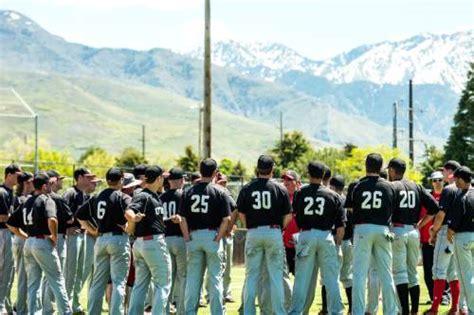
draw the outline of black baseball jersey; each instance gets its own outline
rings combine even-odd
[[[451,221],[449,224],[450,228],[457,232],[474,232],[474,187],[468,190],[463,190],[458,194],[453,203]]]
[[[55,202],[56,206],[58,225],[58,233],[63,234],[67,233],[66,232],[67,226],[67,222],[71,220],[73,217],[73,215],[69,207],[64,198],[60,195],[54,192],[52,192],[48,195],[50,195],[51,199]]]
[[[169,218],[179,213],[181,199],[182,197],[182,190],[171,189],[159,196],[159,198],[163,205],[163,215],[166,227],[165,232],[165,236],[182,236],[182,231],[181,233],[180,225],[172,222]]]
[[[4,185],[0,185],[0,215],[8,215],[12,213],[13,212],[14,200],[13,190]],[[6,228],[5,222],[0,222],[0,229]]]
[[[28,195],[26,196],[22,195],[18,196],[18,195],[14,197],[13,210],[15,211],[25,203],[31,196],[32,195]]]
[[[97,195],[91,198],[83,205],[79,208],[76,215],[77,219],[91,222],[97,226],[99,233],[119,232],[123,232],[123,229],[118,225],[124,225],[126,222],[125,215],[125,211],[128,207],[131,201],[131,197],[116,189],[106,188]]]
[[[354,224],[372,224],[388,226],[391,224],[391,219],[396,200],[397,200],[395,191],[390,182],[378,176],[368,176],[361,179],[357,182],[349,186],[349,190],[346,199],[345,208],[351,208],[353,212],[353,220]]]
[[[51,234],[48,225],[48,219],[51,218],[56,217],[56,206],[54,202],[48,195],[44,194],[35,195],[28,199],[23,208],[23,219],[24,229],[26,233],[30,236],[49,235]]]
[[[83,205],[89,198],[89,196],[81,191],[75,186],[69,188],[64,192],[63,197],[69,207],[71,212],[75,216],[79,207]],[[74,223],[66,225],[69,227],[78,227],[79,229],[80,225],[79,223],[75,218]]]
[[[346,218],[345,226],[345,231],[343,240],[348,240],[353,238],[353,224],[352,211],[350,211],[346,208],[344,208],[345,214],[345,220]],[[342,205],[345,205],[346,196],[342,195],[340,195]]]
[[[445,217],[443,221],[443,225],[448,224],[451,220],[451,218],[453,206],[454,201],[461,192],[461,190],[457,188],[455,184],[454,183],[448,185],[444,187],[441,193],[439,204],[440,210],[444,211],[446,213]]]
[[[419,220],[421,211],[421,207],[425,207],[428,214],[432,215],[436,214],[439,210],[438,204],[431,194],[426,191],[422,186],[405,179],[402,179],[392,182],[396,193],[397,199],[393,212],[392,221],[394,223],[409,225],[415,225]]]
[[[24,204],[22,203],[17,207],[9,217],[6,223],[11,226],[22,229],[24,232],[25,230],[25,228],[23,216],[23,206]]]
[[[135,234],[137,237],[161,234],[164,234],[165,230],[165,226],[163,220],[163,206],[157,193],[153,192],[146,188],[132,198],[128,208],[136,213],[141,213],[145,215],[140,222],[136,223]]]
[[[237,201],[237,208],[239,212],[245,214],[247,223],[247,228],[254,228],[259,226],[274,225],[282,226],[283,215],[284,216],[290,213],[292,208],[290,198],[287,189],[283,186],[271,180],[262,178],[256,178],[244,186],[240,192]]]
[[[328,230],[345,226],[344,208],[339,195],[335,192],[325,187],[318,184],[309,184],[309,185],[302,187],[301,190],[296,192],[293,199],[293,211],[295,212],[297,225],[303,230],[313,229]]]
[[[231,202],[227,194],[213,183],[201,182],[193,186],[184,193],[181,205],[180,215],[186,218],[188,226],[190,230],[207,229],[217,229],[220,227],[223,218],[230,216]]]

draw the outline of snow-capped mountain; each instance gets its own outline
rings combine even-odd
[[[233,41],[219,42],[213,45],[212,58],[213,63],[226,67],[233,67],[241,73],[273,81],[283,76],[286,72],[295,70],[318,76],[322,76],[335,83],[348,83],[356,81],[368,81],[378,84],[405,84],[411,77],[415,84],[439,84],[447,86],[454,91],[458,93],[462,90],[465,80],[469,62],[474,61],[474,51],[473,46],[474,32],[471,30],[447,35],[422,34],[399,42],[387,41],[371,45],[365,45],[323,61],[313,60],[303,56],[294,50],[281,44],[241,43]],[[197,58],[202,58],[202,47],[187,55]]]

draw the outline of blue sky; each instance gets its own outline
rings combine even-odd
[[[316,59],[327,58],[357,46],[387,40],[399,40],[421,33],[450,33],[473,28],[474,14],[474,2],[468,0],[288,0],[211,0],[212,12],[212,32],[214,41],[228,39],[250,42],[257,41],[282,43],[309,57]],[[201,45],[203,34],[203,0],[0,0],[0,8],[16,10],[27,15],[49,31],[70,41],[86,44],[96,47],[123,47],[142,50],[157,47],[169,48],[179,51],[187,51]]]

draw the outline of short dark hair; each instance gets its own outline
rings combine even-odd
[[[9,165],[5,168],[5,174],[4,172],[5,178],[10,174],[15,174],[21,172],[21,169],[19,165],[15,163],[13,163]]]
[[[324,171],[323,180],[329,180],[327,179],[331,178],[332,173],[330,168],[326,165],[324,165]]]
[[[200,164],[200,172],[202,177],[211,177],[212,175],[217,169],[218,168],[217,163],[214,159],[209,158],[205,158],[207,159],[202,160]]]
[[[145,172],[147,168],[147,165],[143,164],[139,164],[134,167],[132,172],[136,179],[137,178],[140,176],[145,175]]]
[[[35,190],[39,190],[43,187],[42,186],[49,183],[49,177],[46,172],[39,172],[34,175],[33,181],[33,185],[35,189]]]
[[[273,168],[261,170],[257,168],[256,171],[258,175],[262,175],[265,176],[270,175],[273,170]]]
[[[307,167],[310,177],[313,178],[321,179],[323,178],[326,171],[326,167],[328,167],[323,163],[319,161],[313,161],[309,162]]]
[[[79,176],[84,176],[92,173],[88,170],[88,169],[84,167],[80,167],[80,168],[75,169],[73,174],[74,180],[78,181]]]
[[[154,183],[157,178],[163,174],[163,170],[160,166],[156,165],[152,165],[154,166],[149,166],[147,167],[144,175],[145,175],[145,179],[146,183],[150,184]]]
[[[460,163],[454,160],[448,160],[443,166],[444,169],[450,170],[454,172],[455,171],[460,167],[461,167]]]
[[[404,160],[399,158],[393,158],[389,161],[388,168],[389,168],[393,169],[396,174],[400,176],[402,176],[405,174],[406,170],[406,164]]]
[[[383,160],[382,156],[378,153],[371,153],[367,155],[365,163],[366,171],[369,173],[380,173],[383,164]]]

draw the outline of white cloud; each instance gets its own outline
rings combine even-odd
[[[155,9],[167,11],[175,11],[200,8],[203,4],[199,1],[193,0],[36,0],[41,3],[49,5],[65,7],[87,8],[92,9],[112,9],[116,8],[120,9],[129,8],[138,8]]]

